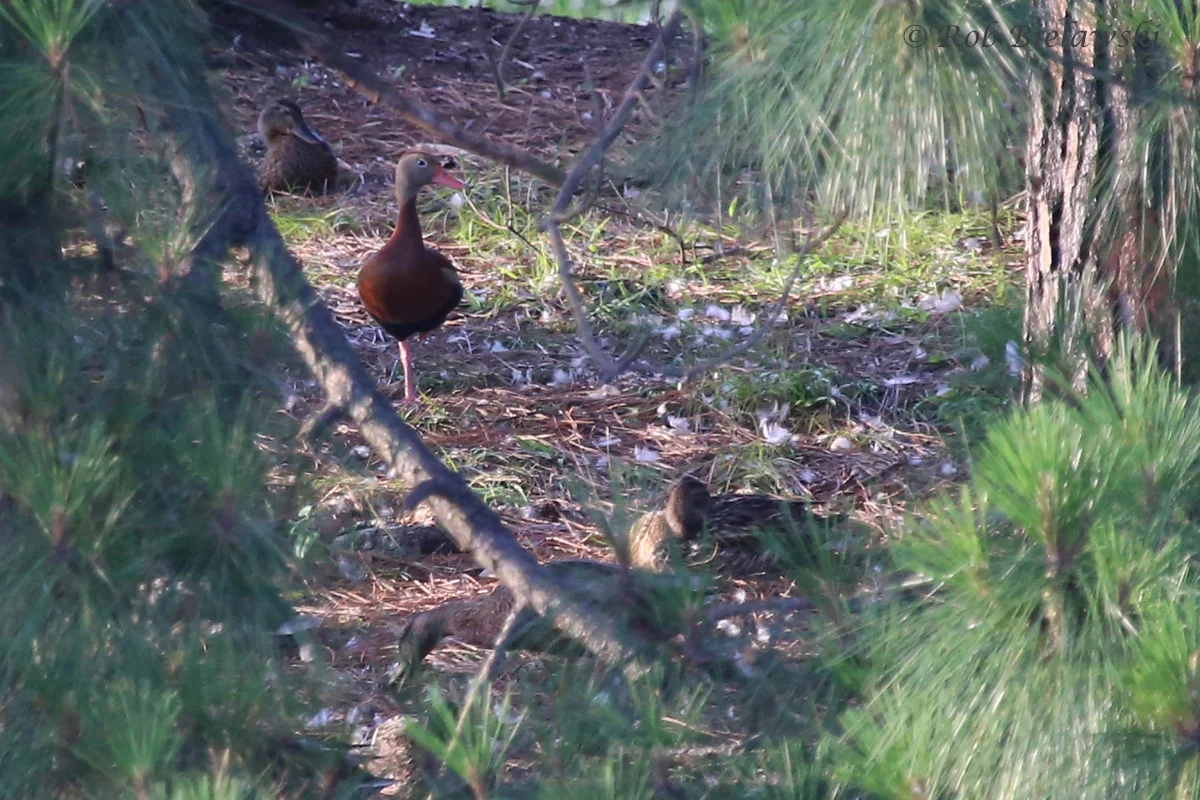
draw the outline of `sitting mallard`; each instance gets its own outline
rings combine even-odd
[[[713,500],[706,486],[694,477],[685,475],[672,488],[663,509],[649,512],[640,517],[631,528],[628,537],[629,565],[656,571],[664,571],[669,563],[674,542],[690,542],[700,535],[712,510]]]
[[[800,501],[785,501],[762,495],[711,495],[703,482],[686,475],[673,486],[663,508],[643,515],[632,527],[628,538],[630,571],[616,564],[584,560],[559,560],[545,566],[561,575],[570,586],[600,607],[610,610],[623,609],[629,624],[651,640],[664,641],[682,630],[679,595],[697,588],[673,576],[651,574],[669,572],[672,548],[694,540],[706,531],[720,544],[738,546],[757,542],[756,529],[774,529],[786,533],[798,532],[808,545],[813,538],[806,526],[812,514],[807,504]],[[448,636],[478,647],[493,647],[504,624],[516,605],[512,593],[502,586],[485,595],[446,603],[404,619],[399,634],[398,677],[407,673]],[[578,646],[563,637],[532,611],[526,610],[504,644],[506,648],[548,652],[579,652]]]
[[[759,531],[786,536],[799,536],[805,545],[812,545],[812,523],[815,517],[809,505],[802,501],[790,501],[764,495],[736,494],[711,495],[704,483],[686,474],[671,488],[664,509],[644,514],[631,528],[628,541],[631,566],[660,571],[666,568],[670,560],[671,550],[680,544],[693,542],[706,532],[718,545],[752,549],[760,545]]]
[[[263,108],[258,121],[258,130],[268,149],[260,173],[260,185],[264,192],[310,191],[324,192],[336,185],[338,174],[338,160],[331,146],[305,122],[302,112],[296,103],[286,99],[277,99]]]

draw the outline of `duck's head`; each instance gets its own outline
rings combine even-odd
[[[308,126],[298,105],[291,100],[277,99],[263,108],[258,121],[258,132],[268,144],[273,140],[289,135],[294,136],[304,142],[316,145],[324,144],[323,138]]]
[[[406,154],[399,159],[396,169],[396,194],[398,201],[402,204],[415,198],[420,189],[427,185],[435,184],[457,189],[464,189],[466,185],[433,157],[426,153],[415,152]]]
[[[668,524],[675,536],[683,540],[691,540],[700,534],[706,521],[712,506],[712,499],[704,483],[690,475],[684,475],[672,488],[668,496],[665,510]]]

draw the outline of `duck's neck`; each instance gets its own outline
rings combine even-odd
[[[402,202],[396,226],[388,244],[410,247],[416,249],[423,247],[423,240],[417,208],[416,198],[412,197]]]

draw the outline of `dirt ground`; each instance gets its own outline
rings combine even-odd
[[[938,311],[939,292],[972,304],[977,285],[950,269],[920,314],[863,327],[852,339],[844,329],[862,299],[821,275],[806,279],[764,346],[771,358],[736,358],[713,377],[683,389],[662,378],[627,376],[607,386],[587,362],[554,284],[523,277],[545,246],[521,244],[504,229],[513,224],[479,209],[475,223],[503,245],[474,245],[442,196],[423,199],[427,240],[458,263],[467,290],[480,301],[464,308],[415,352],[428,401],[406,415],[431,446],[465,474],[539,558],[580,557],[612,559],[592,515],[651,508],[678,473],[693,470],[719,491],[760,490],[834,505],[849,511],[882,542],[914,497],[954,480],[957,472],[939,429],[913,411],[970,368],[953,350],[959,335],[953,316]],[[502,100],[493,82],[476,12],[375,0],[361,1],[320,18],[342,49],[389,82],[470,129],[566,166],[596,133],[584,63],[607,110],[617,103],[655,36],[653,28],[535,16],[515,42],[507,67],[510,89]],[[317,454],[322,499],[311,520],[332,555],[317,572],[304,612],[320,619],[327,658],[346,679],[346,701],[330,719],[366,719],[363,736],[383,742],[387,721],[409,709],[382,688],[394,654],[395,623],[407,614],[496,586],[465,554],[414,554],[411,533],[430,519],[401,509],[401,495],[351,427],[342,425]],[[329,196],[277,200],[276,213],[334,219],[334,223],[291,244],[365,363],[391,397],[402,396],[394,343],[380,334],[362,309],[353,285],[359,264],[385,240],[397,212],[390,184],[398,154],[430,142],[430,137],[344,85],[329,69],[305,60],[299,49],[250,25],[214,53],[237,134],[252,132],[262,104],[278,96],[292,97],[352,172],[352,186]],[[746,294],[737,272],[767,250],[760,241],[729,242],[744,248],[745,261],[684,264],[668,246],[641,247],[646,229],[614,217],[599,245],[580,250],[580,277],[591,299],[603,296],[616,272],[634,283],[654,270],[674,275],[659,282],[662,298],[645,316],[666,330],[683,307],[693,308],[685,335],[655,341],[649,354],[671,359],[688,343],[712,348],[736,333],[736,313],[759,313],[774,296]],[[772,417],[771,375],[782,382],[798,364],[836,376],[842,399]],[[510,180],[480,158],[458,154],[475,198],[511,188]],[[434,668],[448,674],[468,674],[483,658],[478,649],[450,642],[430,657]],[[680,89],[692,48],[685,37],[672,45],[655,91],[668,96]],[[769,387],[755,408],[704,401],[721,385],[763,382]],[[732,581],[725,594],[757,598],[790,591],[788,584],[766,574]],[[288,412],[299,420],[321,406],[313,383],[297,373]],[[518,18],[485,11],[482,17],[490,46],[499,51]],[[980,258],[977,232],[961,230],[950,247],[953,259]],[[526,179],[519,203],[536,212],[549,192]],[[643,107],[629,128],[633,140],[653,125],[652,114]],[[854,291],[870,290],[877,275],[855,275]],[[790,429],[782,447],[772,430]]]
[[[499,98],[483,43],[485,36],[495,55],[508,41],[520,18],[513,15],[398,3],[387,0],[361,0],[351,9],[327,15],[326,29],[345,53],[468,130],[530,151],[548,160],[565,162],[595,134],[595,124],[590,118],[594,95],[585,84],[588,72],[607,112],[618,102],[656,35],[649,27],[536,15],[524,25],[505,62],[506,96]],[[389,184],[395,158],[406,149],[429,141],[428,135],[399,120],[388,108],[371,105],[321,65],[309,62],[296,45],[254,29],[238,35],[213,59],[224,67],[224,83],[232,95],[232,117],[243,131],[252,132],[260,109],[271,97],[290,96],[301,105],[310,121],[366,183],[359,189],[369,193]],[[685,34],[674,42],[665,61],[676,68],[690,57],[690,45]]]

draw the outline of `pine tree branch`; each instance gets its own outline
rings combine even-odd
[[[273,307],[290,332],[295,347],[323,389],[331,406],[342,409],[357,423],[361,435],[408,487],[420,487],[436,518],[460,550],[471,553],[481,566],[492,571],[514,596],[541,615],[550,615],[554,625],[605,661],[628,665],[638,672],[647,644],[643,638],[620,628],[611,616],[578,600],[556,575],[538,563],[533,554],[521,547],[499,517],[473,493],[462,478],[447,468],[379,393],[330,312],[305,277],[301,267],[287,249],[265,207],[253,173],[238,161],[234,146],[215,124],[215,114],[199,112],[189,119],[196,125],[171,129],[180,166],[197,183],[196,202],[219,200],[209,231],[211,255],[234,246],[248,246],[259,299]]]

